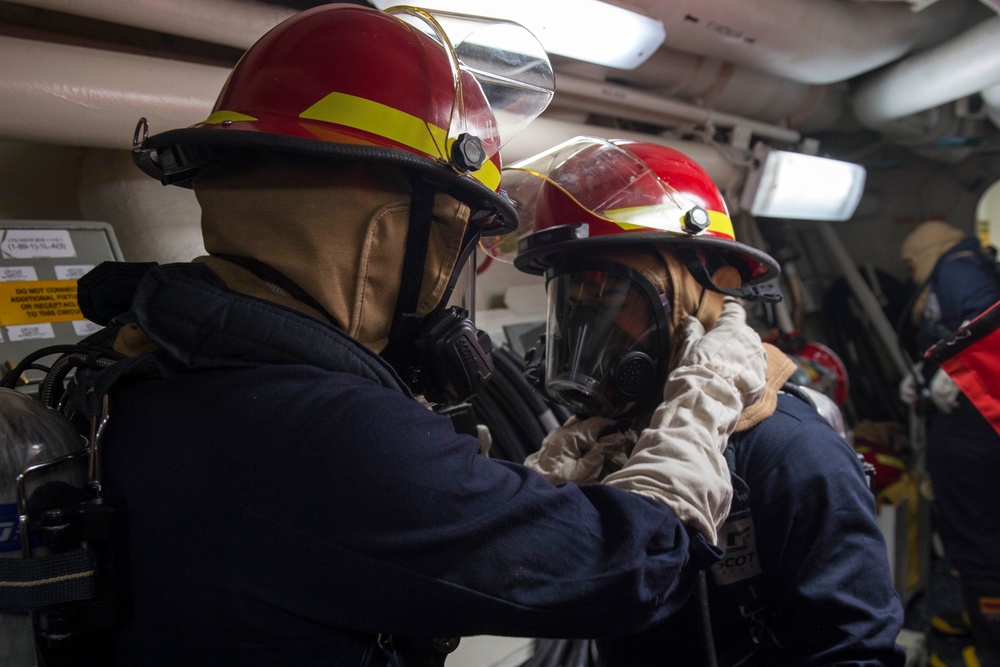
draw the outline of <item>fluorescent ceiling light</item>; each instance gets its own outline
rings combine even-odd
[[[510,20],[520,24],[531,31],[549,53],[620,69],[633,69],[646,60],[665,40],[665,31],[661,21],[597,0],[575,0],[572,4],[550,0],[429,0],[417,2],[404,2],[389,0],[373,0],[373,4],[380,9],[403,4],[429,9]]]
[[[843,221],[851,217],[859,204],[864,188],[866,173],[861,165],[837,160],[790,152],[764,149],[765,155],[760,158],[760,166],[751,171],[741,197],[741,206],[754,215],[765,217],[813,220]]]

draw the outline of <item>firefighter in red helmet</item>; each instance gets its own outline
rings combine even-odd
[[[149,136],[143,123],[136,132],[134,155],[139,167],[164,183],[192,187],[201,206],[206,255],[186,264],[102,264],[78,282],[84,314],[106,327],[99,337],[124,356],[149,355],[150,373],[126,378],[111,389],[101,443],[104,497],[126,511],[131,618],[115,634],[111,652],[118,665],[439,665],[460,636],[484,634],[559,637],[630,633],[667,617],[685,602],[698,571],[718,559],[721,551],[659,498],[612,486],[555,488],[533,470],[482,456],[476,436],[458,432],[443,408],[470,396],[491,376],[490,343],[460,307],[447,305],[456,275],[479,238],[516,229],[518,213],[499,187],[501,143],[544,108],[552,93],[550,67],[542,49],[516,25],[403,8],[384,11],[336,3],[300,13],[267,33],[236,65],[209,118],[193,126]],[[761,359],[746,372],[762,378]],[[728,493],[728,477],[714,495]]]
[[[578,137],[505,169],[504,184],[519,207],[521,226],[515,233],[483,242],[497,256],[514,253],[514,264],[525,272],[544,274],[548,300],[548,327],[528,373],[539,390],[570,409],[575,417],[549,435],[526,463],[556,484],[611,485],[657,496],[726,551],[723,559],[710,570],[706,584],[679,613],[634,635],[598,632],[602,663],[611,667],[662,664],[665,659],[683,665],[902,665],[906,656],[894,642],[904,620],[900,601],[892,586],[885,544],[877,525],[874,500],[861,465],[850,446],[820,413],[809,391],[788,383],[797,366],[775,347],[765,344],[766,368],[762,391],[742,402],[732,400],[732,387],[718,377],[758,353],[759,340],[750,332],[740,300],[779,298],[767,282],[779,269],[767,254],[737,241],[724,199],[707,174],[685,154],[655,143]],[[733,479],[732,503],[715,506],[702,500],[723,474]],[[684,462],[671,468],[656,466],[663,457]],[[694,451],[691,442],[715,443]]]

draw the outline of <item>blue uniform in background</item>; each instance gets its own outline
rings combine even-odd
[[[988,578],[1000,580],[1000,436],[963,395],[958,407],[949,414],[933,411],[927,418],[926,467],[933,483],[935,500],[942,518],[940,529],[946,557],[965,578]],[[1000,279],[988,256],[981,253],[978,239],[970,238],[959,243],[939,259],[929,279],[929,293],[916,339],[918,350],[922,352],[1000,300]],[[928,382],[938,369],[931,361],[924,361],[923,375]]]

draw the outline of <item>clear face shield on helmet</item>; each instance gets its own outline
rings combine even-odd
[[[567,407],[576,414],[588,416],[625,417],[659,399],[659,388],[665,379],[669,341],[667,318],[669,304],[641,274],[621,265],[608,262],[561,265],[547,271],[548,316],[545,355],[545,391],[551,399]]]
[[[671,187],[637,156],[605,139],[582,137],[564,143],[536,156],[516,163],[504,169],[504,188],[518,201],[520,221],[517,231],[501,236],[481,239],[480,245],[491,257],[512,263],[519,252],[519,243],[526,237],[553,226],[582,221],[581,213],[612,227],[615,231],[634,230],[686,233],[685,227],[692,212],[706,216],[705,225],[714,233],[714,228],[725,224],[718,214],[706,210],[706,204]]]
[[[547,55],[537,38],[521,25],[507,21],[439,11],[429,11],[409,6],[396,6],[384,10],[438,42],[444,49],[450,63],[454,85],[454,95],[446,134],[433,133],[431,139],[437,146],[436,154],[458,171],[476,171],[546,108],[554,95],[554,74]],[[467,90],[471,83],[479,90]],[[486,99],[487,107],[481,103],[481,97]]]

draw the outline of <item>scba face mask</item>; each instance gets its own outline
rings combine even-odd
[[[582,416],[627,417],[660,400],[659,389],[665,381],[669,343],[668,320],[669,304],[665,297],[657,294],[647,279],[637,272],[621,265],[610,263],[589,263],[585,266],[562,265],[547,272],[548,324],[545,345],[545,372],[544,389],[550,398]]]

